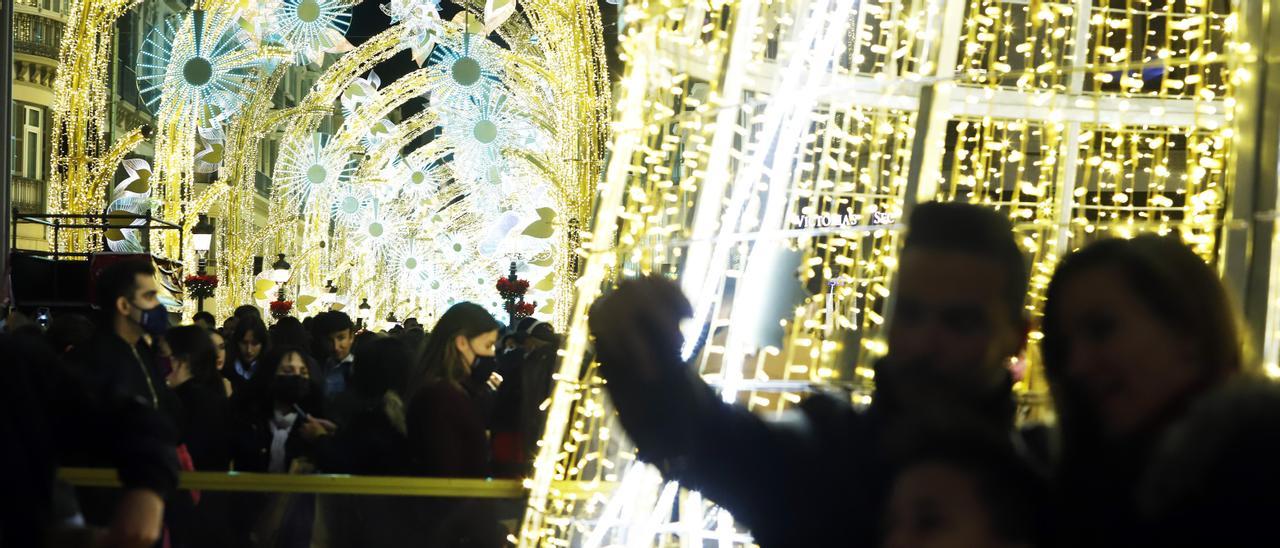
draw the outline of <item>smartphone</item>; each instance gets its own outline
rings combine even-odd
[[[42,329],[47,329],[50,319],[50,309],[46,307],[37,308],[35,320]]]

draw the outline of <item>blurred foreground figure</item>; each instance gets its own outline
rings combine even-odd
[[[1063,259],[1048,288],[1044,322],[1043,356],[1059,417],[1062,448],[1056,471],[1059,546],[1280,546],[1273,520],[1280,510],[1280,392],[1274,384],[1248,375],[1236,312],[1214,269],[1176,239],[1149,235],[1127,240],[1100,240]]]
[[[654,278],[627,281],[593,305],[590,321],[603,374],[623,425],[639,449],[641,458],[660,467],[666,477],[702,492],[748,526],[761,546],[874,546],[878,540],[891,475],[885,439],[916,421],[975,423],[1000,432],[1013,434],[1015,406],[1008,363],[1023,351],[1027,325],[1022,309],[1027,283],[1026,266],[1003,215],[978,206],[953,203],[929,203],[918,206],[912,215],[900,262],[900,276],[889,334],[889,356],[875,367],[877,386],[873,404],[864,411],[854,410],[847,396],[817,395],[805,400],[785,422],[765,421],[741,407],[726,404],[681,360],[680,320],[691,315],[691,305],[672,282]]]
[[[59,546],[85,546],[90,535],[98,546],[147,548],[160,538],[165,498],[177,485],[178,464],[174,446],[175,436],[168,421],[148,405],[130,398],[103,398],[63,364],[39,339],[0,334],[0,373],[6,380],[0,386],[0,432],[6,449],[0,452],[0,465],[5,472],[0,484],[0,546],[42,546],[46,539],[56,538]],[[114,463],[125,489],[114,503],[113,516],[103,523],[110,529],[89,535],[67,534],[76,529],[87,534],[77,513],[74,490],[55,486],[54,475],[57,464],[82,464],[90,462]]]

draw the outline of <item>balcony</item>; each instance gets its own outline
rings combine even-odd
[[[45,181],[24,177],[12,176],[12,203],[14,208],[24,213],[45,213],[46,202]]]
[[[59,47],[63,33],[64,24],[60,21],[41,15],[19,12],[15,12],[13,24],[14,39],[14,53],[25,53],[54,60],[58,59]]]

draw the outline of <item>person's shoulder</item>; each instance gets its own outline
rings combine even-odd
[[[1280,457],[1280,385],[1260,379],[1236,379],[1217,388],[1195,401],[1161,439],[1141,483],[1140,501],[1145,512],[1164,523],[1177,523],[1187,517],[1218,522],[1218,532],[1230,529],[1236,536],[1261,531],[1275,511],[1280,511],[1280,471],[1274,464]],[[1187,534],[1195,535],[1198,529],[1191,528]]]

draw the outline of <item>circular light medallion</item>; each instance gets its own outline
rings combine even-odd
[[[183,79],[190,85],[196,87],[200,87],[209,83],[213,75],[213,67],[209,60],[202,57],[193,57],[185,62],[183,66]]]
[[[358,199],[351,196],[349,196],[342,200],[341,209],[345,214],[353,215],[357,213],[361,204]]]
[[[481,69],[479,63],[475,59],[468,56],[462,56],[454,62],[451,70],[453,79],[460,85],[465,86],[470,86],[478,82],[481,76]]]
[[[384,228],[381,222],[372,222],[368,227],[368,232],[370,236],[377,238],[383,235]]]
[[[414,270],[417,266],[417,262],[416,258],[410,257],[405,259],[404,263],[404,267],[409,270]]]
[[[328,175],[327,169],[322,165],[316,164],[308,167],[306,174],[309,182],[313,185],[321,185],[325,183]]]
[[[421,185],[427,180],[426,176],[423,172],[419,171],[415,171],[411,176],[411,182],[416,185]]]
[[[474,138],[479,142],[483,144],[490,144],[498,137],[498,130],[495,124],[489,120],[481,120],[474,125],[473,134]]]
[[[304,23],[313,23],[320,17],[320,7],[317,0],[301,0],[297,6],[297,18]]]

